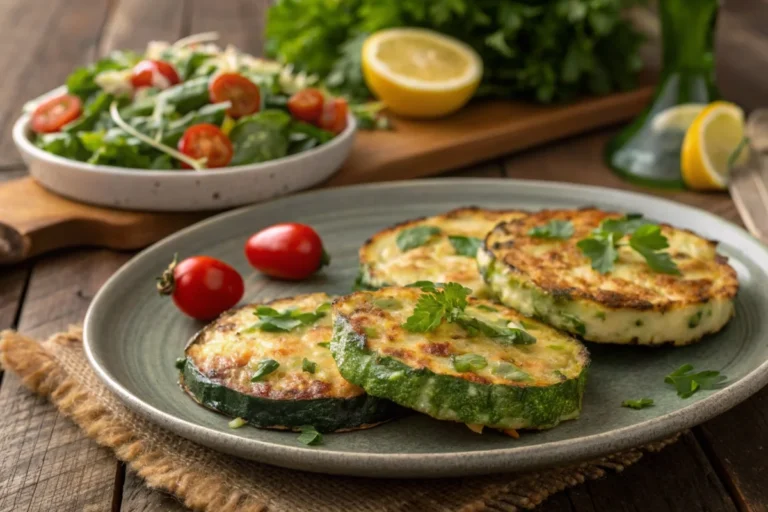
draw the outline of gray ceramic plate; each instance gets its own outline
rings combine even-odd
[[[768,310],[768,250],[743,230],[706,212],[654,197],[593,187],[528,181],[438,179],[352,187],[306,193],[223,214],[186,229],[147,249],[122,268],[100,291],[87,314],[84,339],[90,361],[106,384],[136,412],[185,437],[224,452],[277,465],[318,472],[381,477],[435,477],[524,470],[602,455],[653,440],[709,419],[750,396],[768,382],[768,323],[760,317]],[[319,290],[339,295],[349,291],[356,274],[357,249],[371,234],[398,221],[472,204],[487,207],[532,209],[594,205],[608,209],[637,212],[687,228],[721,241],[720,252],[729,257],[742,282],[734,319],[722,332],[693,346],[682,348],[617,347],[589,345],[593,360],[581,418],[541,433],[524,433],[518,441],[495,433],[476,435],[462,425],[437,421],[415,414],[370,430],[325,436],[324,445],[309,447],[297,443],[297,434],[247,428],[229,430],[227,418],[197,405],[179,389],[174,363],[189,338],[202,325],[181,315],[170,301],[156,296],[154,279],[177,252],[182,255],[207,254],[230,262],[245,276],[247,301]],[[308,223],[317,228],[333,258],[332,266],[313,280],[293,284],[266,280],[250,270],[242,251],[247,236],[264,227],[284,220]],[[730,378],[724,389],[700,392],[685,401],[663,382],[664,376],[686,362],[700,369],[719,370]],[[657,405],[640,411],[619,407],[624,398],[652,397]]]

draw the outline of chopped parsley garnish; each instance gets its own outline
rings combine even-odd
[[[477,309],[489,312],[498,312],[498,310],[492,307],[482,304],[481,304],[477,306],[476,305]]]
[[[238,417],[228,422],[228,424],[229,428],[233,429],[237,429],[247,424],[247,421],[242,418]]]
[[[322,443],[323,437],[314,427],[309,425],[305,425],[300,427],[301,434],[299,435],[298,440],[301,443],[307,445],[317,445]]]
[[[515,381],[522,381],[531,380],[530,375],[514,365],[506,362],[500,362],[493,371],[493,374],[508,380]]]
[[[624,400],[621,405],[624,407],[635,409],[641,409],[653,406],[654,404],[654,400],[650,398],[640,398],[642,399],[632,400],[633,399]]]
[[[703,311],[698,311],[698,312],[690,317],[689,318],[688,323],[688,327],[692,329],[698,326],[701,320],[703,313]]]
[[[488,364],[486,359],[482,356],[470,353],[452,357],[453,368],[458,372],[473,372],[485,368]]]
[[[302,370],[307,373],[314,374],[316,370],[316,363],[309,360],[305,358],[303,358],[302,363]]]
[[[471,290],[457,283],[437,284],[429,282],[420,282],[409,286],[419,286],[425,293],[421,295],[412,314],[402,326],[407,330],[413,332],[429,332],[435,330],[444,320],[450,323],[456,323],[466,330],[470,336],[481,333],[503,344],[528,344],[535,343],[535,338],[522,329],[484,322],[465,313],[465,309],[468,303],[467,298]],[[441,285],[442,289],[436,287]]]
[[[374,300],[373,303],[376,307],[387,310],[397,310],[402,308],[402,302],[395,298],[389,297],[382,297]]]
[[[258,316],[260,321],[244,330],[243,332],[252,332],[259,330],[266,332],[288,332],[299,327],[312,324],[324,317],[331,307],[331,303],[324,303],[316,308],[315,312],[303,312],[297,309],[290,308],[281,312],[267,306],[259,306],[256,310],[254,314]]]
[[[370,338],[374,338],[378,337],[378,332],[375,328],[367,326],[364,329],[365,336],[370,339]]]
[[[727,380],[726,376],[721,375],[719,371],[708,370],[695,373],[690,373],[695,369],[689,364],[685,364],[665,377],[664,381],[676,388],[678,396],[685,399],[690,397],[697,391],[701,389],[708,390],[719,389],[723,383]]]
[[[432,226],[419,226],[407,229],[406,229],[398,233],[396,240],[396,244],[401,251],[405,252],[424,245],[429,242],[432,238],[438,235],[442,232],[438,227]]]
[[[449,241],[458,255],[475,258],[478,251],[483,244],[483,242],[480,238],[461,236],[449,236]]]
[[[590,237],[580,240],[577,244],[582,253],[590,259],[592,268],[603,274],[611,271],[618,256],[617,248],[621,246],[629,246],[643,257],[650,268],[656,272],[675,275],[680,275],[680,271],[668,252],[662,251],[669,247],[667,238],[661,234],[661,228],[657,225],[649,223],[643,220],[641,214],[630,214],[618,219],[605,219]],[[620,242],[626,235],[630,235],[628,244]]]
[[[175,367],[180,370],[183,370],[186,364],[186,357],[180,357],[175,360]]]
[[[574,315],[565,313],[561,313],[561,316],[569,323],[570,323],[575,332],[581,336],[584,336],[586,333],[586,326],[582,320],[578,317]]]
[[[535,226],[528,231],[528,235],[535,238],[558,239],[569,239],[574,233],[574,229],[573,224],[569,221],[554,219],[541,226]]]
[[[266,359],[258,362],[255,366],[255,371],[251,377],[251,382],[258,382],[262,380],[267,376],[277,370],[280,365],[278,362],[273,359]]]
[[[330,348],[330,342],[320,342],[316,345],[325,348]]]

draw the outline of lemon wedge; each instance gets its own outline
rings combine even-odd
[[[710,104],[697,115],[686,132],[681,151],[681,167],[683,180],[690,188],[701,190],[715,190],[727,188],[729,176],[729,160],[744,138],[745,126],[743,110],[735,104],[723,101],[718,101]],[[736,160],[738,164],[748,157],[748,151],[741,151]]]
[[[684,132],[688,129],[695,119],[707,105],[702,103],[686,103],[665,109],[654,116],[651,123],[651,127],[654,132],[659,133],[666,131],[679,131]]]
[[[482,62],[480,57],[471,47],[456,39],[430,30],[411,28],[397,28],[376,32],[365,40],[362,51],[362,65],[364,77],[369,88],[392,112],[406,117],[429,118],[446,115],[459,109],[470,99],[478,87],[482,74]]]

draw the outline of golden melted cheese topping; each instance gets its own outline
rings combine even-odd
[[[422,280],[437,282],[457,282],[473,290],[477,296],[486,292],[474,258],[457,254],[448,236],[461,236],[477,238],[483,240],[488,233],[499,222],[523,217],[525,213],[518,211],[498,211],[475,208],[461,208],[442,215],[406,222],[380,232],[373,236],[360,250],[359,255],[361,264],[370,284],[376,287],[385,286],[403,286]],[[397,235],[403,231],[418,226],[435,226],[441,230],[441,234],[434,237],[426,244],[403,252],[397,245]]]
[[[618,259],[609,273],[602,274],[591,268],[591,260],[585,256],[577,246],[578,241],[590,236],[603,220],[621,218],[622,214],[592,209],[576,210],[546,210],[500,225],[489,234],[485,244],[495,259],[504,262],[514,273],[522,275],[545,292],[592,300],[609,308],[662,309],[706,302],[713,299],[732,299],[738,291],[737,274],[724,257],[716,253],[716,242],[705,239],[689,231],[661,224],[661,231],[669,243],[668,252],[679,268],[681,276],[658,273],[651,269],[641,255],[626,244],[618,248]],[[555,219],[569,221],[573,224],[574,234],[567,240],[535,238],[528,235],[529,230]]]
[[[332,335],[331,315],[329,311],[313,324],[298,327],[288,332],[265,332],[258,329],[247,329],[260,320],[254,313],[258,305],[251,304],[226,313],[205,328],[188,348],[186,354],[203,374],[215,382],[248,395],[277,400],[307,400],[323,398],[350,398],[364,394],[363,390],[349,383],[341,377],[329,349],[318,344],[330,342]],[[304,312],[313,312],[321,305],[331,302],[332,298],[323,293],[316,293],[272,302],[267,305],[279,311],[294,308]],[[250,382],[260,360],[273,359],[279,363],[277,370],[257,382]],[[305,358],[315,364],[315,374],[304,371],[301,366]]]
[[[536,343],[528,345],[505,345],[484,335],[469,336],[464,328],[456,324],[443,322],[436,330],[426,333],[416,333],[405,330],[403,325],[413,312],[419,296],[423,293],[420,289],[391,287],[372,292],[360,292],[338,299],[334,304],[334,314],[346,317],[355,333],[365,336],[366,348],[378,354],[391,357],[415,369],[428,369],[437,374],[454,376],[482,384],[501,384],[515,386],[548,386],[564,380],[578,377],[588,362],[588,354],[585,347],[577,340],[544,324],[524,317],[515,311],[485,300],[470,298],[465,313],[487,323],[497,323],[510,327],[523,328],[536,338]],[[467,372],[456,371],[453,358],[467,354],[475,354],[483,357],[488,364],[483,368]],[[499,369],[504,368],[512,367],[527,374],[527,379],[518,374],[507,379]]]

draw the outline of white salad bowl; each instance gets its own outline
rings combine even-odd
[[[44,187],[58,194],[78,201],[112,208],[153,211],[183,211],[220,210],[270,199],[308,188],[325,180],[339,169],[351,151],[356,129],[355,118],[350,114],[346,129],[329,142],[306,151],[271,161],[261,163],[201,171],[187,170],[147,170],[95,165],[64,158],[44,151],[33,144],[29,124],[29,114],[23,114],[13,127],[13,139],[33,178]]]

